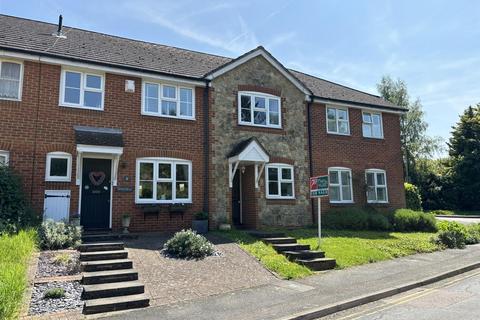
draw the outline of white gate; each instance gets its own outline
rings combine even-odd
[[[70,190],[45,190],[44,209],[44,220],[49,219],[56,221],[69,221],[70,199]]]

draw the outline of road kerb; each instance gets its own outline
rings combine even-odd
[[[312,320],[345,310],[393,296],[413,289],[427,285],[468,272],[475,269],[480,268],[480,262],[476,263],[443,273],[439,274],[435,276],[412,282],[384,290],[361,296],[351,299],[309,310],[282,318],[279,320]]]

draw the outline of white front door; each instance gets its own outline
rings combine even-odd
[[[44,220],[51,219],[55,221],[64,221],[68,222],[69,218],[70,200],[70,190],[45,190],[44,209]]]

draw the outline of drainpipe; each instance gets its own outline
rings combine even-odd
[[[34,128],[33,149],[32,160],[31,175],[30,198],[30,203],[34,204],[33,203],[34,183],[36,163],[37,142],[38,130],[39,114],[40,104],[41,84],[42,68],[42,64],[39,56],[38,61],[39,68],[38,77],[37,100],[36,112],[35,119]]]
[[[309,164],[310,177],[311,176],[313,176],[313,164],[312,145],[311,114],[311,110],[314,99],[313,95],[310,95],[310,101],[308,101],[307,106],[307,122],[308,142]],[[313,223],[315,219],[314,200],[312,199],[310,200],[311,204],[311,211],[312,223]]]
[[[203,101],[203,106],[204,128],[204,188],[203,211],[205,212],[209,212],[209,183],[210,179],[209,174],[209,153],[210,149],[209,142],[209,96],[210,80],[205,80],[205,85]]]

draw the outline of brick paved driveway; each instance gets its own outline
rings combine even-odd
[[[223,255],[208,257],[202,260],[183,260],[164,257],[160,251],[164,243],[169,237],[165,235],[153,234],[145,234],[134,240],[127,240],[126,245],[129,252],[129,257],[134,261],[134,268],[138,270],[140,279],[145,285],[146,292],[151,298],[151,306],[173,303],[181,301],[190,300],[240,289],[263,285],[276,280],[275,276],[261,266],[257,260],[246,253],[234,243],[227,243],[222,239],[209,236],[210,240],[215,243],[217,249]]]

